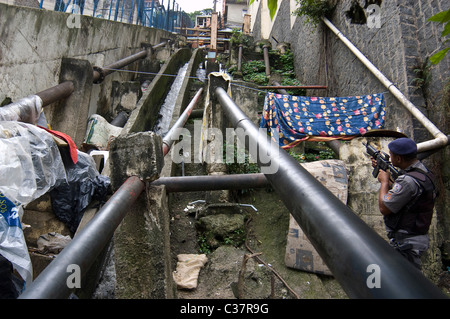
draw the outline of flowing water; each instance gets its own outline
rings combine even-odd
[[[163,136],[169,131],[173,113],[174,107],[180,91],[187,69],[189,63],[187,63],[179,69],[177,76],[173,83],[169,92],[166,97],[165,101],[161,107],[159,114],[159,118],[154,128],[154,132],[159,135]]]

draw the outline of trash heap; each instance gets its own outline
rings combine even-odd
[[[110,178],[100,174],[93,156],[79,150],[68,135],[49,129],[42,111],[41,102],[39,96],[32,96],[0,109],[0,269],[0,298],[15,298],[22,293],[33,279],[33,267],[29,252],[55,256],[70,242],[77,229],[88,206],[94,202],[100,205],[105,202],[110,192]],[[31,205],[43,197],[49,198],[52,213],[69,231],[69,235],[63,235],[53,231],[41,234],[31,248],[28,245],[23,231],[34,227],[23,222],[24,214],[27,214],[27,205]],[[90,149],[98,150],[100,146],[96,145]],[[88,133],[92,139],[92,131]],[[121,129],[117,128],[115,134]]]

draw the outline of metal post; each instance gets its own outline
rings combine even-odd
[[[240,73],[241,70],[242,62],[243,46],[242,44],[239,44],[238,59],[238,63],[237,68]]]
[[[150,21],[149,27],[153,27],[153,21],[154,7],[155,9],[154,4],[155,0],[152,0],[151,10]]]
[[[260,154],[279,154],[271,157],[271,161],[278,164],[276,172],[265,174],[272,186],[329,268],[350,298],[445,298],[444,294],[435,286],[417,269],[403,257],[392,249],[387,242],[366,224],[348,207],[337,198],[294,159],[277,145],[270,143],[270,138],[265,133],[261,132],[231,99],[223,88],[217,87],[215,93],[226,115],[235,129],[239,128],[244,130],[248,139],[247,148],[261,166]],[[369,281],[373,271],[371,267],[375,267],[378,271],[378,275],[381,283],[379,287],[372,287]],[[258,145],[259,151],[254,148],[248,145]],[[259,141],[268,141],[263,144]]]
[[[31,284],[19,298],[22,299],[44,299],[67,298],[70,294],[70,289],[67,283],[69,277],[73,271],[69,266],[74,267],[80,267],[81,278],[86,273],[113,235],[115,230],[123,219],[131,206],[136,200],[145,188],[145,184],[138,177],[134,176],[127,179],[124,183],[94,217],[73,239],[44,270]]]
[[[266,76],[270,76],[270,69],[269,54],[268,50],[269,46],[268,45],[264,45],[263,48],[263,52],[265,64],[265,69]]]

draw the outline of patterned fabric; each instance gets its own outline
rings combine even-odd
[[[325,141],[335,139],[341,139],[348,140],[374,129],[383,129],[385,117],[385,105],[383,93],[362,96],[346,97],[313,97],[295,96],[267,93],[265,99],[263,115],[260,124],[260,128],[266,128],[274,140],[274,132],[279,134],[279,145],[283,148],[290,148],[305,140],[314,141]]]

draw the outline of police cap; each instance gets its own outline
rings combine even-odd
[[[409,155],[416,154],[417,152],[417,146],[415,142],[409,138],[403,137],[404,138],[399,138],[393,141],[388,144],[388,147],[392,153],[399,155]]]

